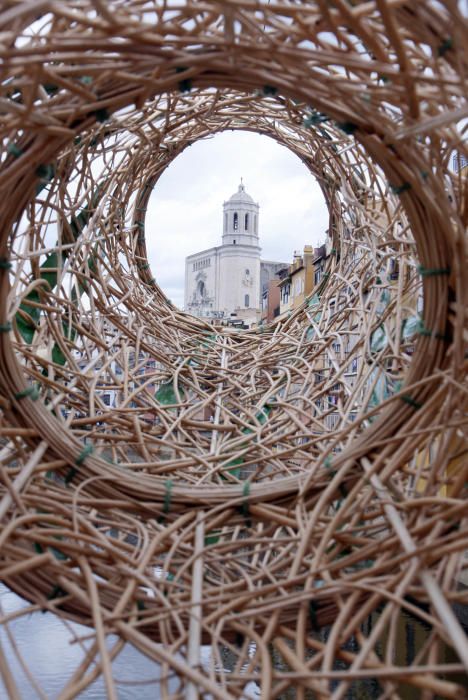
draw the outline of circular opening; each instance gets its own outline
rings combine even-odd
[[[258,233],[261,260],[282,262],[287,266],[293,261],[294,251],[303,251],[304,245],[318,246],[326,241],[329,216],[321,189],[304,164],[291,152],[268,137],[247,132],[226,132],[194,144],[174,160],[159,179],[151,195],[146,212],[146,250],[151,270],[160,287],[177,307],[189,311],[184,299],[186,257],[223,245],[224,222],[223,205],[237,190],[242,178],[246,190],[260,205],[259,215],[251,213],[251,229],[245,227],[245,212],[242,235]],[[206,271],[205,255],[195,259],[191,263]],[[251,245],[256,242],[250,239],[246,242]],[[242,283],[240,279],[231,284]]]

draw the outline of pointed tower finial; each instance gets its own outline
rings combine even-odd
[[[240,180],[239,191],[244,191],[245,187],[244,189],[243,181],[243,177],[241,176]]]

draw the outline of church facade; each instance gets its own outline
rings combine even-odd
[[[185,310],[196,316],[221,319],[236,316],[246,321],[249,325],[257,320],[261,305],[262,288],[266,282],[283,263],[262,263],[258,232],[259,228],[259,206],[245,190],[242,180],[237,191],[223,205],[223,222],[222,245],[198,252],[187,257],[185,263]]]

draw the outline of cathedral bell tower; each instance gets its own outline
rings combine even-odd
[[[241,179],[238,189],[223,205],[222,245],[194,253],[186,258],[185,271],[185,309],[194,315],[209,318],[228,319],[232,317],[244,321],[249,325],[256,322],[260,312],[261,252],[258,233],[259,227],[259,206],[247,192]]]
[[[218,308],[223,311],[225,318],[234,315],[240,318],[250,316],[254,321],[260,306],[260,257],[261,249],[259,243],[258,229],[259,225],[259,206],[247,192],[241,179],[238,189],[223,205],[223,228],[222,245],[220,249],[220,263]]]
[[[259,246],[258,230],[259,222],[259,206],[246,191],[241,179],[237,192],[232,195],[230,199],[224,202],[223,207],[223,232],[222,241],[223,245],[238,245]]]

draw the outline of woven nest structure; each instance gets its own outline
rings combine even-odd
[[[4,0],[0,14],[1,121],[0,222],[1,579],[29,603],[16,613],[0,612],[2,630],[8,632],[14,619],[38,609],[88,626],[88,653],[70,674],[58,697],[75,698],[102,674],[109,699],[119,697],[112,663],[127,642],[163,668],[154,697],[193,698],[345,698],[371,678],[377,683],[374,697],[463,698],[468,666],[468,643],[459,613],[468,603],[466,583],[468,538],[466,409],[467,263],[465,232],[468,215],[465,128],[468,57],[466,21],[456,0],[254,1],[71,0],[63,3]],[[188,145],[226,129],[254,131],[271,137],[299,156],[319,183],[328,206],[330,239],[325,274],[307,301],[278,323],[247,331],[216,327],[178,311],[159,288],[146,256],[146,204],[162,173]],[[403,612],[425,626],[427,638],[409,661],[398,654],[399,620]],[[9,698],[20,698],[17,681],[1,651],[0,673]],[[112,392],[114,406],[105,405],[103,392]]]

